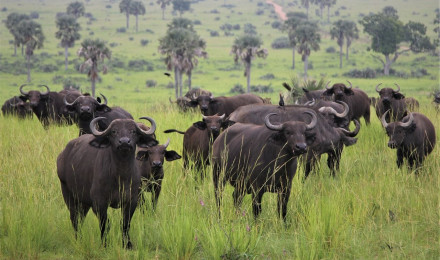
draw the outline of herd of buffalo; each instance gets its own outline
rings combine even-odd
[[[177,132],[184,135],[182,156],[185,168],[194,167],[204,177],[207,165],[211,164],[216,202],[219,209],[224,185],[229,182],[234,188],[233,196],[234,206],[239,206],[245,194],[251,194],[253,213],[256,218],[261,212],[261,203],[264,192],[278,193],[278,213],[285,220],[292,182],[298,166],[298,159],[304,166],[306,179],[312,171],[323,153],[328,155],[327,164],[333,177],[338,170],[344,146],[355,145],[360,128],[360,118],[364,118],[366,126],[370,124],[370,106],[373,106],[389,138],[388,147],[397,150],[397,167],[401,167],[405,158],[409,169],[418,172],[425,157],[431,153],[436,143],[435,129],[431,121],[421,113],[413,112],[419,105],[416,99],[404,97],[396,83],[396,89],[375,87],[379,97],[369,98],[365,92],[348,84],[338,83],[330,87],[328,82],[324,90],[310,91],[304,90],[304,94],[295,105],[286,105],[282,97],[278,105],[272,105],[269,100],[253,94],[244,94],[228,97],[214,97],[211,92],[199,89],[191,89],[185,96],[174,101],[183,112],[194,111],[199,106],[203,120],[194,123],[185,131],[170,129],[163,131],[169,133]],[[19,88],[20,95],[5,101],[2,110],[4,116],[16,116],[24,119],[36,116],[45,128],[52,124],[76,124],[79,129],[79,137],[70,141],[57,158],[57,170],[63,196],[70,213],[71,222],[75,230],[91,208],[99,218],[101,237],[104,243],[107,230],[107,208],[122,208],[123,245],[128,248],[132,246],[129,236],[130,221],[138,204],[142,202],[141,189],[152,193],[152,204],[155,209],[161,189],[161,182],[164,177],[163,162],[182,158],[176,151],[167,150],[170,140],[161,146],[155,137],[156,123],[151,117],[140,117],[150,122],[150,126],[135,121],[130,113],[119,107],[110,107],[105,96],[96,98],[73,89],[55,92],[43,85],[45,91],[25,90],[26,84]],[[440,92],[434,95],[434,102],[438,110],[440,106]],[[354,131],[348,128],[353,120],[355,127]],[[291,87],[284,83],[285,88]]]

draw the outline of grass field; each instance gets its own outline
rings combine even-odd
[[[241,209],[234,209],[232,199],[232,188],[228,186],[223,194],[222,218],[218,219],[211,176],[200,182],[197,172],[184,170],[181,160],[165,164],[165,177],[157,210],[153,212],[149,203],[136,211],[130,231],[134,248],[130,251],[121,248],[120,211],[109,209],[110,229],[108,247],[101,247],[97,217],[89,213],[76,241],[69,217],[69,213],[63,200],[56,170],[56,159],[69,140],[77,137],[77,126],[50,127],[46,132],[36,118],[26,121],[0,116],[0,259],[154,259],[347,259],[438,259],[440,255],[440,180],[440,151],[438,145],[427,159],[419,176],[396,167],[396,151],[387,147],[387,137],[373,111],[371,125],[366,127],[363,121],[357,144],[343,150],[340,173],[334,178],[330,177],[324,155],[318,170],[303,183],[303,168],[299,168],[294,180],[285,224],[276,215],[276,195],[267,193],[263,197],[263,213],[257,221],[253,220],[250,196],[246,196]],[[157,137],[161,144],[171,137],[170,148],[182,154],[182,135],[164,134],[163,130],[173,128],[184,130],[201,117],[198,113],[181,114],[168,101],[174,90],[164,87],[171,81],[162,74],[167,70],[157,50],[158,38],[163,36],[172,17],[171,8],[167,8],[165,22],[161,18],[161,11],[155,1],[143,1],[148,13],[140,18],[140,33],[134,31],[134,16],[130,20],[131,25],[125,34],[115,30],[125,26],[125,16],[119,13],[118,1],[99,0],[85,3],[86,12],[91,12],[97,20],[87,25],[88,18],[80,18],[82,38],[101,38],[112,44],[112,62],[122,61],[124,66],[117,68],[113,66],[97,85],[97,90],[108,97],[110,105],[122,106],[135,117],[152,116],[158,124]],[[192,4],[193,11],[182,16],[202,22],[194,27],[207,42],[208,59],[201,60],[193,75],[193,84],[211,91],[217,96],[230,95],[229,90],[236,84],[246,85],[242,67],[235,67],[229,51],[235,36],[224,36],[219,28],[223,23],[240,24],[251,23],[255,25],[269,51],[267,59],[257,59],[253,62],[251,85],[270,85],[275,92],[259,94],[276,101],[282,82],[302,74],[302,63],[298,54],[295,71],[291,69],[291,51],[270,49],[271,42],[284,34],[270,26],[277,18],[270,6],[254,1],[207,0]],[[371,95],[375,96],[374,86],[382,81],[385,85],[400,84],[405,95],[416,97],[421,104],[420,111],[433,121],[440,141],[440,114],[433,109],[429,92],[439,88],[439,58],[428,54],[409,54],[399,58],[392,69],[408,73],[423,68],[430,74],[416,78],[380,77],[373,79],[353,79],[341,75],[351,69],[380,68],[367,50],[369,38],[361,32],[360,39],[353,43],[349,61],[339,70],[339,53],[325,53],[329,46],[338,47],[328,34],[330,25],[321,22],[322,37],[321,50],[309,56],[314,68],[309,71],[310,78],[325,77],[333,82],[349,80]],[[75,54],[79,44],[69,50],[70,70],[64,71],[62,50],[55,36],[55,13],[64,11],[70,0],[46,1],[2,0],[0,6],[8,10],[0,12],[3,21],[10,12],[30,13],[37,10],[46,38],[44,48],[35,52],[32,73],[32,85],[46,84],[54,90],[62,90],[62,83],[54,83],[54,78],[71,77],[80,84],[83,91],[90,91],[85,75],[74,70],[74,65],[80,62]],[[398,0],[394,1],[360,1],[338,0],[332,11],[339,10],[339,17],[331,15],[331,22],[340,18],[358,21],[361,13],[377,12],[387,5],[394,5],[403,21],[419,21],[427,24],[429,36],[434,37],[433,28],[434,10],[439,7],[437,1]],[[27,80],[23,72],[24,58],[20,55],[13,57],[13,46],[8,43],[12,38],[3,24],[0,28],[0,96],[3,100],[19,93],[17,88]],[[141,59],[151,62],[154,69],[135,71],[128,67],[128,61]],[[287,11],[305,11],[297,6],[287,6],[290,1],[276,0]],[[54,64],[59,70],[48,73],[40,72],[41,64]],[[145,80],[157,80],[157,87],[146,88]],[[221,37],[210,37],[210,30],[217,30]],[[270,73],[276,78],[269,80],[259,78]],[[141,39],[149,40],[148,46],[140,46]],[[314,6],[310,10],[311,18],[316,19]],[[222,6],[225,2],[236,6],[230,9]],[[263,10],[263,15],[256,15],[257,10]]]

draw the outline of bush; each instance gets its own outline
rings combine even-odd
[[[141,43],[142,46],[147,46],[149,42],[149,40],[145,39],[141,39],[140,43]]]
[[[41,64],[39,67],[39,71],[47,73],[52,73],[50,72],[58,71],[58,67],[56,65],[50,64]]]
[[[113,42],[108,45],[113,48],[119,45],[117,44],[119,43],[114,42]]]
[[[349,72],[343,73],[343,77],[344,76],[355,78],[376,78],[376,72],[375,70],[370,68],[367,68],[362,70],[356,69],[350,70]]]
[[[271,26],[273,27],[271,28],[278,29],[282,26],[282,23],[279,21],[275,21],[273,22],[272,22]]]
[[[152,63],[146,60],[130,60],[128,63],[128,67],[133,70],[136,71],[140,71],[144,70],[149,71],[154,71],[154,67]]]
[[[335,53],[336,51],[336,50],[332,45],[330,48],[329,46],[326,50],[326,53]]]
[[[201,25],[202,24],[200,20],[194,20],[193,23],[195,25]]]
[[[63,80],[63,89],[69,89],[73,88],[74,89],[79,90],[81,86],[78,82],[78,81],[75,80],[71,78],[67,78]]]
[[[155,34],[153,33],[155,32],[150,29],[148,29],[144,30],[148,33]]]
[[[228,31],[232,30],[233,26],[231,24],[227,23],[226,23],[222,25],[221,24],[220,29],[224,31]]]
[[[236,24],[232,26],[232,29],[235,30],[240,30],[241,28],[240,24]]]
[[[253,86],[253,84],[250,88],[252,92],[263,93],[273,93],[274,91],[270,84],[268,85],[259,85]]]
[[[107,10],[108,9],[112,8],[112,6],[110,5],[106,5]]]
[[[230,93],[234,93],[243,94],[245,93],[245,91],[242,85],[241,84],[237,84],[235,85],[234,86],[234,87],[230,89]]]
[[[7,12],[9,10],[5,7],[4,7],[0,10],[3,12]]]
[[[220,34],[216,31],[210,31],[210,36],[213,37],[218,37],[219,35]]]
[[[132,41],[134,40],[134,37],[129,37],[129,40]]]
[[[113,68],[118,68],[122,69],[125,68],[125,62],[120,59],[116,57],[114,58],[109,61],[109,65]]]
[[[169,82],[166,86],[166,88],[173,89],[174,87],[174,83],[173,82]]]
[[[253,25],[249,23],[248,23],[244,25],[244,33],[248,34],[255,35],[257,34],[256,29],[257,28]]]
[[[126,28],[124,27],[119,27],[121,28],[117,28],[116,31],[119,33],[125,33],[126,32]]]
[[[157,85],[157,81],[153,80],[147,80],[146,83],[146,87],[148,88],[155,87]]]
[[[288,38],[289,37],[281,37],[276,39],[272,42],[271,47],[274,49],[279,49],[290,48],[290,42]]]
[[[214,9],[210,11],[210,13],[215,14],[219,14],[220,12],[216,9]]]
[[[259,16],[264,14],[264,10],[260,9],[255,12],[255,13],[258,17]]]
[[[426,69],[422,68],[423,69],[416,69],[415,71],[411,71],[411,76],[414,77],[418,78],[429,75],[428,71]]]
[[[39,13],[35,11],[32,11],[30,14],[30,18],[33,19],[38,19],[39,17]]]
[[[93,30],[92,32],[91,30],[89,33],[90,36],[93,36],[94,34]]]
[[[260,77],[260,79],[265,80],[271,80],[275,78],[274,74],[270,73],[269,73],[267,74],[266,74]]]

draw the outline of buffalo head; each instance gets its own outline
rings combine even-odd
[[[135,121],[128,119],[117,119],[111,122],[107,129],[102,132],[96,129],[96,125],[99,120],[106,119],[103,117],[97,117],[90,122],[90,128],[95,138],[90,143],[90,145],[99,148],[104,148],[111,147],[112,150],[123,155],[130,155],[136,150],[136,145],[142,148],[148,148],[146,147],[157,145],[158,142],[152,136],[156,129],[156,123],[151,117],[142,117],[139,119],[145,119],[151,122],[151,128],[147,131],[142,130]]]
[[[351,82],[347,80],[347,82],[351,85],[348,87],[342,83],[337,83],[332,86],[333,87],[328,87],[328,86],[330,82],[328,82],[325,88],[326,88],[322,95],[325,96],[330,96],[334,95],[335,96],[335,100],[341,99],[343,96],[347,96],[354,95],[354,93],[352,89],[352,84]]]
[[[327,122],[332,126],[342,127],[343,128],[348,126],[350,122],[349,118],[347,117],[350,109],[349,108],[348,104],[342,101],[335,101],[340,104],[344,107],[344,111],[340,112],[337,112],[333,107],[329,106],[324,106],[319,108],[318,111],[319,111],[321,115],[323,115]]]
[[[382,114],[381,121],[383,126],[386,130],[386,132],[389,137],[389,139],[388,146],[393,149],[398,147],[402,144],[405,139],[407,133],[411,133],[415,130],[416,126],[413,122],[414,122],[414,118],[411,112],[407,117],[406,117],[402,119],[402,121],[387,123],[386,120],[386,116],[389,111],[388,109],[383,115]]]
[[[169,161],[180,159],[181,157],[177,152],[172,150],[168,152],[167,148],[170,142],[169,138],[168,140],[165,144],[152,146],[140,151],[138,151],[136,159],[139,160],[144,161],[148,161],[150,166],[154,168],[158,169],[163,167],[164,160]]]
[[[196,97],[196,96],[194,93],[193,95],[190,102],[190,106],[194,107],[199,106],[201,110],[202,114],[206,114],[208,112],[209,106],[211,103],[215,103],[216,101],[212,95],[213,94],[208,95],[204,94],[201,95]]]
[[[228,127],[228,122],[223,119],[225,119],[225,115],[220,116],[216,115],[212,116],[202,116],[204,120],[193,123],[193,126],[201,130],[207,130],[210,136],[214,139],[220,134],[220,130]]]
[[[439,91],[435,93],[433,93],[434,98],[433,102],[439,104],[440,104],[440,91]]]
[[[22,89],[27,85],[25,84],[21,86],[20,87],[19,89],[22,96],[20,97],[25,100],[29,100],[29,103],[32,108],[37,107],[40,102],[40,100],[47,100],[49,97],[50,88],[45,85],[38,85],[44,87],[45,87],[47,91],[46,92],[42,92],[35,90],[31,90],[27,92],[26,92]]]
[[[309,124],[299,121],[288,121],[278,125],[275,125],[270,122],[270,118],[272,115],[276,115],[276,113],[272,113],[268,114],[265,118],[265,124],[268,129],[278,132],[271,136],[271,139],[282,146],[286,145],[294,155],[304,154],[307,150],[308,145],[310,145],[314,142],[316,133],[313,131],[318,122],[316,112],[312,111],[306,111],[303,113],[309,114],[312,118]]]
[[[107,112],[111,110],[107,105],[107,100],[105,96],[101,94],[104,100],[104,104],[99,103],[100,99],[96,99],[89,95],[83,95],[76,98],[72,103],[66,102],[67,94],[64,98],[64,103],[68,111],[74,113],[82,120],[89,120],[95,117],[95,112]]]
[[[399,93],[400,89],[400,87],[399,85],[395,83],[396,87],[397,85],[397,90],[393,90],[392,88],[385,88],[379,89],[379,86],[383,83],[379,83],[376,87],[376,91],[380,96],[380,98],[378,102],[382,102],[384,106],[388,106],[390,105],[392,100],[400,100],[406,97],[403,94]]]

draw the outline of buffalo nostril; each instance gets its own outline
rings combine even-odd
[[[153,164],[153,166],[158,167],[162,166],[162,162],[160,161],[155,161],[151,164]]]
[[[304,143],[300,143],[302,144],[296,144],[295,147],[297,150],[305,150],[307,147],[308,146]]]
[[[119,139],[119,144],[130,144],[131,142],[131,141],[128,137],[124,137]]]

